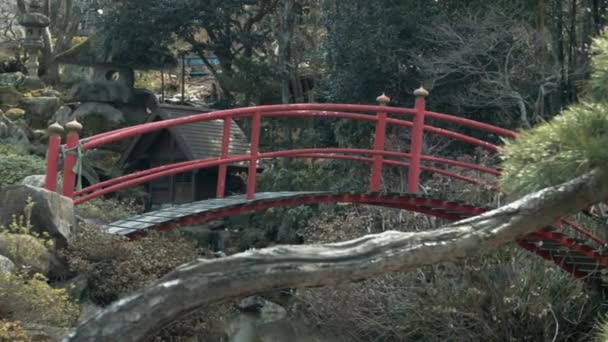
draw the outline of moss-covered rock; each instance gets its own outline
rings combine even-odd
[[[9,108],[4,114],[7,118],[14,121],[17,120],[23,119],[25,116],[26,111],[20,108]]]

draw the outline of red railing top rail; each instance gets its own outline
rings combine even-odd
[[[353,113],[354,112],[385,112],[389,114],[416,115],[415,109],[384,106],[341,104],[288,104],[286,105],[273,105],[233,109],[202,113],[194,115],[138,125],[100,134],[84,139],[83,149],[92,149],[119,140],[175,126],[198,122],[228,118],[238,118],[251,116],[255,113],[259,113],[263,116],[285,116],[296,115],[282,112],[309,111],[306,113],[297,113],[302,116],[338,117],[357,120],[376,121],[377,117],[372,115]],[[425,113],[428,117],[499,135],[503,137],[514,137],[516,133],[509,130],[468,119],[444,114],[426,111]],[[329,112],[343,112],[338,115]],[[396,122],[392,119],[391,124]]]

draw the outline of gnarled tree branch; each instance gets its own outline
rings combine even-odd
[[[210,260],[200,260],[182,266],[153,284],[110,306],[75,329],[64,341],[139,341],[176,319],[206,305],[277,288],[317,287],[369,278],[388,272],[457,259],[492,250],[519,237],[555,222],[562,216],[574,213],[608,197],[608,173],[595,170],[587,174],[562,185],[542,190],[503,207],[472,218],[455,223],[434,231],[411,233],[391,231],[336,244],[293,246],[281,246],[258,250],[252,250],[225,258]]]

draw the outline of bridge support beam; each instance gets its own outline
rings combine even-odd
[[[49,136],[49,140],[47,150],[47,163],[44,188],[50,191],[56,192],[57,188],[57,179],[59,158],[60,156],[61,135],[64,131],[64,128],[56,122],[48,127]]]
[[[374,150],[377,152],[383,152],[385,148],[385,142],[387,114],[386,111],[381,111],[377,113],[374,143]],[[381,184],[383,165],[383,160],[384,156],[381,154],[374,154],[373,159],[370,186],[370,192],[379,192],[381,189]],[[384,93],[378,97],[377,100],[381,106],[386,106],[391,100]]]
[[[230,139],[231,131],[231,118],[223,118],[224,121],[222,137],[222,142],[220,155],[220,159],[226,159],[229,154]],[[216,196],[218,198],[223,198],[225,195],[225,191],[227,172],[227,164],[221,164],[218,170],[218,174]]]
[[[421,86],[413,92],[416,97],[415,104],[416,113],[413,122],[410,150],[411,155],[410,166],[408,176],[408,192],[413,193],[417,193],[419,189],[419,179],[421,167],[421,161],[424,136],[424,126],[426,107],[426,96],[428,96],[428,91]]]
[[[260,134],[261,120],[262,116],[260,112],[255,112],[252,118],[251,133],[251,145],[249,165],[248,171],[247,188],[247,199],[252,199],[255,197],[256,185],[257,167],[257,163],[259,155],[259,148]]]
[[[67,123],[66,128],[68,132],[66,142],[66,149],[64,157],[63,184],[63,195],[70,198],[73,198],[75,185],[76,185],[76,173],[74,169],[80,157],[78,149],[79,142],[79,132],[83,128],[81,124],[75,120]]]

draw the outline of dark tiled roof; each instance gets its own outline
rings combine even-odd
[[[221,144],[223,133],[223,120],[210,120],[184,125],[176,126],[169,128],[169,132],[173,135],[180,148],[189,160],[202,159],[212,157],[218,157],[220,154]],[[148,117],[147,122],[183,117],[213,111],[208,108],[169,105],[161,105]],[[241,128],[232,120],[230,145],[229,154],[235,155],[250,154],[250,143]],[[121,159],[120,163],[123,164],[130,160],[135,159],[131,155],[144,136],[138,136],[132,141]],[[247,166],[247,162],[231,164],[235,166]],[[149,139],[147,143],[151,142]]]
[[[223,132],[223,120],[210,120],[185,125],[175,126],[170,129],[177,138],[184,150],[192,159],[200,159],[210,157],[216,157],[220,155],[221,144]],[[164,120],[175,118],[183,117],[210,111],[211,110],[195,107],[179,106],[161,105],[158,109],[158,115]],[[248,154],[250,151],[250,145],[248,140],[244,133],[237,124],[233,121],[230,130],[231,134],[229,154],[233,155],[238,154]]]

